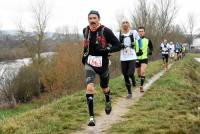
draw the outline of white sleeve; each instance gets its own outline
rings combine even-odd
[[[115,33],[116,38],[119,40],[119,38],[120,32],[116,32],[118,33]]]
[[[170,46],[171,45],[167,44],[167,47],[170,48]]]
[[[132,30],[132,31],[134,38],[135,39],[139,40],[140,38],[140,37],[137,31],[136,30]]]

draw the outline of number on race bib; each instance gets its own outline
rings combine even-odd
[[[88,58],[87,62],[88,64],[93,66],[96,67],[102,67],[102,56],[93,56],[89,55]]]

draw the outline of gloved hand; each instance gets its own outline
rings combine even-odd
[[[143,53],[141,49],[139,49],[139,50],[136,54],[137,56],[141,56]]]
[[[86,57],[82,56],[82,64],[85,65],[85,61],[86,63],[85,59],[85,58]]]
[[[82,57],[82,64],[85,65],[88,55],[88,53],[84,53]]]

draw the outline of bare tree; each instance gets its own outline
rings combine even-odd
[[[66,25],[66,26],[61,27],[57,28],[55,34],[54,32],[54,37],[56,41],[57,39],[58,43],[67,42],[79,42],[80,40],[80,38],[78,26],[76,26],[74,25],[70,30],[70,27]]]
[[[144,31],[146,31],[146,35],[149,37],[156,37],[157,35],[157,31],[156,29],[158,21],[157,21],[158,19],[157,6],[154,5],[156,4],[152,4],[152,6],[148,1],[144,0],[138,0],[138,4],[135,9],[132,13],[131,15],[133,27],[136,29],[140,26],[144,26],[146,30]]]
[[[47,6],[47,4],[45,0],[43,0],[39,2],[31,8],[33,22],[32,23],[32,27],[33,33],[27,32],[26,31],[21,23],[18,24],[19,31],[20,33],[20,37],[22,41],[23,45],[25,45],[27,49],[30,54],[37,73],[38,73],[38,82],[40,86],[41,82],[40,78],[41,72],[41,65],[43,60],[42,59],[41,54],[43,50],[43,46],[45,38],[45,34],[47,26],[48,21],[50,16],[50,12]],[[39,88],[41,87],[37,87]]]
[[[158,27],[160,31],[160,35],[161,37],[165,36],[170,29],[170,27],[174,19],[178,9],[177,8],[175,1],[176,0],[158,0],[158,3],[155,5],[157,6],[158,18],[159,24],[158,22]]]
[[[31,37],[30,33],[26,32],[25,27],[24,29],[22,22],[21,24],[21,20],[18,24],[19,35],[18,36],[19,40],[23,41],[22,42],[22,45],[25,47],[29,54],[29,55],[32,59],[33,60],[35,56],[36,52],[35,50],[36,46],[35,44],[34,46],[34,42],[32,38]]]
[[[150,6],[148,3],[148,1],[142,0],[138,0],[139,3],[138,6],[137,5],[133,13],[132,14],[132,18],[134,27],[136,28],[140,26],[142,26],[146,27],[146,26],[148,22],[147,23],[148,19],[148,15],[149,16],[151,12],[149,11],[151,10],[149,6]]]
[[[80,38],[78,26],[74,25],[72,29],[72,34],[71,34],[73,37],[73,41],[78,42],[80,41]]]
[[[33,29],[35,33],[36,40],[36,44],[35,44],[37,47],[36,52],[38,57],[36,58],[38,58],[38,62],[40,62],[40,58],[41,58],[40,54],[42,51],[42,45],[43,41],[45,38],[45,31],[47,26],[47,22],[48,22],[50,16],[50,12],[47,7],[47,4],[45,0],[42,1],[36,5],[32,7],[33,19],[34,19],[33,28]]]
[[[199,35],[195,34],[196,30],[195,28],[196,22],[194,14],[190,13],[189,12],[187,20],[187,24],[185,25],[183,25],[183,27],[185,34],[187,42],[189,46],[189,52],[191,50],[191,46],[193,43],[194,39],[198,37],[198,36]]]
[[[160,38],[161,37],[157,36],[159,32],[157,29],[158,25],[157,26],[158,20],[158,16],[157,7],[154,3],[146,1],[147,0],[138,0],[138,4],[134,6],[136,7],[135,8],[131,15],[133,27],[136,29],[140,26],[144,26],[145,28],[146,36],[152,39],[153,44],[158,44],[160,42]],[[158,52],[159,47],[156,46],[158,45],[155,45],[154,50]],[[153,53],[156,55],[158,54]]]
[[[164,37],[168,36],[168,33],[170,33],[172,29],[173,25],[173,20],[174,20],[178,9],[176,5],[175,0],[157,0],[156,2],[152,1],[144,0],[138,0],[138,4],[136,6],[135,4],[135,9],[131,14],[131,15],[133,26],[136,30],[139,26],[144,26],[145,28],[146,36],[152,39],[153,44],[155,44],[154,50],[156,51],[155,55],[159,55],[157,54],[159,51],[159,45],[158,45]]]
[[[0,107],[15,107],[16,105],[16,100],[14,96],[14,89],[12,80],[15,76],[14,74],[8,71],[9,69],[6,65],[2,64],[0,70],[1,74],[0,79]]]
[[[168,35],[167,33],[168,40],[175,42],[179,41],[180,42],[185,42],[186,41],[184,32],[180,25],[176,24],[178,25],[175,25],[171,26]]]
[[[70,39],[70,34],[69,25],[68,27],[67,25],[63,27],[63,32],[62,32],[64,35],[64,40],[69,41]]]
[[[132,12],[132,17],[133,23],[136,28],[139,26],[144,26],[148,30],[146,34],[151,33],[151,34],[156,32],[159,35],[155,35],[157,36],[160,35],[161,37],[165,36],[170,29],[170,27],[174,19],[177,12],[177,7],[175,1],[176,0],[160,0],[156,1],[156,3],[145,1],[147,0],[138,0],[139,4],[136,7],[133,13]],[[155,29],[153,30],[149,30],[151,29]]]

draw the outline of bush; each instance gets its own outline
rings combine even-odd
[[[40,89],[39,81],[39,76],[35,69],[31,66],[27,67],[25,67],[21,68],[18,74],[13,80],[14,95],[17,102],[26,102],[32,99],[33,96],[39,96],[41,92]]]
[[[75,91],[81,89],[85,88],[84,67],[81,61],[82,51],[82,47],[81,43],[74,43],[68,44],[59,45],[57,49],[57,53],[52,57],[48,57],[44,59],[42,58],[39,65],[35,62],[27,67],[22,67],[17,75],[12,80],[12,84],[8,87],[12,90],[8,90],[13,94],[14,92],[14,97],[17,102],[26,102],[31,100],[35,96],[39,96],[42,91],[49,91],[53,97],[63,95],[70,94]],[[119,53],[114,53],[110,58],[112,63],[110,69],[111,77],[115,77],[121,73],[120,68]]]
[[[72,92],[69,90],[72,90],[83,87],[84,85],[84,79],[83,81],[84,75],[83,66],[81,62],[81,51],[82,47],[81,44],[66,44],[62,45],[59,45],[57,49],[57,53],[54,57],[50,62],[47,61],[43,62],[42,69],[42,80],[46,88],[50,89],[51,90],[65,90],[68,92]]]
[[[54,57],[49,63],[47,60],[43,62],[42,69],[42,80],[46,88],[50,89],[51,90],[63,90],[68,93],[72,93],[74,91],[78,89],[82,89],[85,87],[84,68],[81,61],[82,54],[82,50],[83,48],[81,43],[74,43],[72,44],[65,44],[59,45],[57,49],[57,53]],[[112,63],[110,67],[110,72],[112,77],[114,77],[120,74],[120,70],[119,53],[114,53],[110,58]]]

